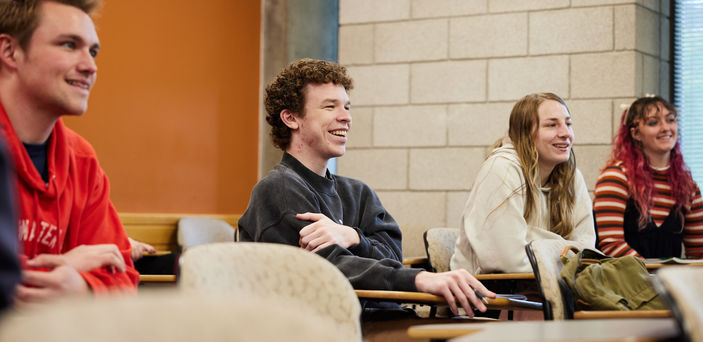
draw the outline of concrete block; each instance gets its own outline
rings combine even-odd
[[[369,107],[352,107],[351,113],[352,117],[352,127],[350,131],[347,144],[347,148],[367,147],[371,147],[373,143],[372,137],[374,129],[373,125],[374,109]]]
[[[485,93],[486,61],[450,61],[446,62],[422,63],[411,65],[411,103],[441,103],[452,102],[481,101],[485,100]]]
[[[625,52],[603,53],[594,54],[571,55],[571,98],[603,98],[635,96],[641,89],[640,73],[642,69],[641,61],[632,50]]]
[[[531,55],[538,54],[570,53],[581,52],[611,50],[613,45],[613,11],[611,7],[595,7],[591,8],[583,8],[537,12],[530,13],[529,20],[529,51]]]
[[[373,40],[374,25],[369,24],[367,25],[347,25],[339,27],[339,46],[338,50],[339,56],[339,63],[344,64],[368,64],[374,61]]]
[[[349,73],[354,80],[354,88],[351,93],[350,97],[353,105],[405,104],[408,103],[409,67],[407,64],[391,65],[355,66],[348,67]]]
[[[576,144],[609,144],[612,140],[612,100],[572,100],[567,102],[573,121],[573,125]]]
[[[569,56],[546,56],[544,57],[536,57],[497,59],[489,61],[489,86],[488,97],[490,101],[516,100],[530,93],[543,92],[553,92],[565,98],[569,98]]]
[[[476,16],[461,18],[454,18],[450,20],[450,58],[472,58],[495,57],[525,55],[527,51],[527,13],[512,13],[507,14]]]
[[[487,12],[487,0],[411,0],[411,18],[418,18],[441,17],[462,16],[483,13]]]
[[[655,12],[659,13],[661,10],[661,3],[660,5],[661,0],[639,0],[638,3],[647,8]]]
[[[375,146],[441,146],[446,145],[447,137],[447,107],[443,106],[415,106],[393,107],[380,107],[376,109],[376,114],[374,120],[374,130],[373,141]]]
[[[514,104],[513,102],[500,102],[498,103],[466,104],[454,105],[449,105],[448,126],[448,142],[450,146],[484,146],[493,144],[496,140],[505,135],[508,129],[510,113]]]
[[[671,31],[669,18],[664,17],[660,17],[660,50],[659,57],[664,61],[670,61],[670,52],[671,36],[670,31]]]
[[[460,191],[451,191],[447,193],[447,210],[446,227],[452,227],[459,228],[461,224],[461,219],[466,202],[469,196],[470,192]]]
[[[612,135],[615,136],[617,135],[620,128],[622,118],[624,111],[628,108],[630,104],[636,100],[635,96],[630,98],[623,98],[613,99],[613,131]]]
[[[659,1],[660,5],[660,9],[659,12],[663,15],[668,17],[669,15],[670,17],[671,9],[671,4],[670,0],[661,0]]]
[[[663,97],[670,100],[670,96],[669,96],[671,88],[671,78],[670,69],[671,67],[669,62],[660,61],[659,66],[660,67],[659,72],[659,89],[658,94]]]
[[[600,174],[600,170],[604,167],[611,153],[611,145],[577,145],[574,147],[574,151],[576,158],[576,164],[578,169],[582,172],[587,186],[590,191],[594,191],[595,184],[597,179]]]
[[[339,20],[340,24],[377,22],[384,21],[395,21],[409,18],[410,10],[409,0],[386,0],[382,1],[372,0],[339,0]]]
[[[660,64],[658,59],[647,55],[642,55],[643,59],[643,71],[642,75],[643,83],[642,88],[643,94],[658,94],[660,87],[659,77],[660,75]]]
[[[516,12],[532,10],[563,8],[569,7],[569,0],[522,0],[518,1],[510,0],[489,0],[488,4],[489,12]]]
[[[660,18],[658,14],[650,10],[638,6],[635,10],[636,20],[636,50],[650,55],[657,56],[660,54]]]
[[[468,190],[484,158],[484,148],[441,148],[419,149],[410,149],[409,170],[410,189],[417,190]]]
[[[628,5],[626,6],[617,6],[613,8],[614,18],[614,25],[613,29],[614,33],[614,50],[630,50],[635,49],[636,26],[635,5]]]
[[[429,227],[444,226],[446,224],[444,219],[446,208],[446,204],[445,193],[436,191],[426,192],[413,192],[403,191],[399,192],[381,191],[378,194],[385,208],[393,217],[399,225],[403,234],[403,254],[405,257],[420,256],[426,256],[422,235]]]
[[[337,162],[338,173],[343,176],[359,179],[375,189],[407,189],[408,151],[403,149],[348,149],[343,157],[339,158]]]
[[[606,5],[627,4],[635,4],[640,0],[571,0],[571,6],[574,7],[592,6],[601,5]]]
[[[447,19],[437,19],[433,20],[425,20],[405,22],[398,22],[382,24],[377,24],[375,32],[375,43],[374,47],[376,62],[393,62],[422,61],[446,59],[448,55],[448,23]]]

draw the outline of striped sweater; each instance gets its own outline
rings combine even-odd
[[[602,171],[597,181],[595,190],[594,209],[599,241],[598,246],[605,254],[613,256],[640,255],[625,242],[623,225],[626,207],[630,194],[628,187],[628,181],[621,162],[608,166]],[[692,202],[690,206],[691,210],[686,213],[684,220],[684,244],[686,258],[703,258],[703,200],[699,189],[696,184]],[[655,188],[649,215],[656,226],[660,226],[668,216],[675,203],[667,177],[668,169],[654,171],[653,179]]]

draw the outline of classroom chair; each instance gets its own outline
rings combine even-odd
[[[653,283],[661,296],[668,302],[672,310],[672,314],[678,323],[685,340],[693,342],[703,342],[703,268],[699,267],[681,266],[674,266],[661,269],[656,273]]]
[[[352,336],[341,334],[332,320],[306,308],[283,305],[277,299],[239,294],[221,295],[189,294],[174,290],[160,290],[151,292],[145,290],[138,295],[69,297],[59,301],[19,309],[6,313],[0,317],[0,341],[25,342],[123,342],[152,342],[156,341],[185,342],[205,341],[212,342],[247,341],[296,341],[300,342],[317,341],[358,341]]]
[[[203,244],[219,242],[234,242],[236,239],[236,230],[226,222],[219,219],[208,217],[199,217],[194,216],[190,217],[183,217],[178,221],[177,240],[182,251]]]
[[[560,257],[564,249],[570,245],[570,241],[562,240],[534,240],[526,245],[525,249],[539,286],[541,294],[544,300],[543,311],[545,320],[586,319],[651,318],[666,318],[671,316],[671,312],[667,310],[631,310],[627,311],[615,310],[574,310],[574,299],[568,286],[561,276],[562,263]]]
[[[450,270],[450,260],[454,252],[456,242],[458,238],[460,231],[458,228],[443,228],[438,227],[434,228],[431,228],[424,232],[423,237],[428,259],[431,266],[435,272],[445,272]]]
[[[334,321],[339,334],[343,336],[352,336],[354,340],[361,341],[360,321],[361,307],[356,295],[348,280],[333,264],[316,254],[296,247],[280,244],[237,242],[239,243],[217,243],[197,246],[189,249],[181,256],[179,287],[186,292],[200,292],[222,294],[235,293],[247,296],[275,299],[296,307],[306,307],[322,316],[329,317]]]

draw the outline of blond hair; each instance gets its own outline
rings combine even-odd
[[[537,204],[538,199],[537,195],[542,183],[539,172],[539,155],[535,143],[535,138],[539,124],[538,108],[544,101],[551,100],[558,102],[568,109],[563,99],[552,93],[540,93],[526,95],[514,105],[510,115],[508,135],[513,144],[519,158],[521,167],[525,180],[524,188],[526,197],[523,216],[527,222],[535,215],[542,215]],[[550,214],[550,231],[568,239],[574,228],[573,211],[575,200],[574,180],[575,176],[575,156],[572,149],[568,160],[555,166],[546,182],[547,186],[551,188],[548,204]],[[502,141],[500,140],[493,146],[498,147],[502,145]]]

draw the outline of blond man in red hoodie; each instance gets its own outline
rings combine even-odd
[[[22,283],[17,287],[15,298],[20,302],[42,301],[50,298],[78,293],[136,290],[138,275],[130,258],[131,246],[109,197],[109,183],[90,144],[62,123],[61,115],[81,115],[86,111],[88,98],[97,76],[96,57],[100,48],[99,39],[90,15],[99,4],[99,0],[2,0],[0,4],[0,130],[16,166],[19,212],[18,225],[23,265]]]

